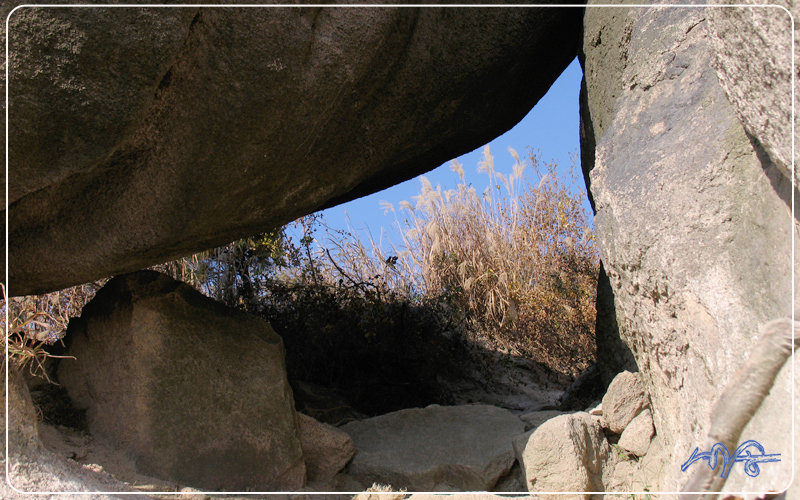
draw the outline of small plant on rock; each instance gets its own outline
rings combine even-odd
[[[4,284],[0,283],[0,293],[2,300],[0,324],[5,332],[4,341],[8,351],[8,357],[19,370],[27,370],[31,375],[41,377],[52,383],[46,369],[46,363],[49,358],[61,358],[66,357],[52,354],[48,348],[58,342],[62,342],[70,317],[79,316],[82,308],[100,287],[102,282],[95,282],[40,296],[13,297],[7,300]],[[8,308],[8,324],[6,324],[6,308]]]
[[[617,456],[618,459],[622,461],[629,461],[633,459],[633,455],[630,454],[617,444],[612,444],[612,447]]]

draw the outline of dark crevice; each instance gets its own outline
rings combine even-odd
[[[195,28],[197,24],[201,22],[201,13],[199,10],[193,18],[190,24],[189,30],[190,34]]]
[[[162,78],[158,86],[155,97],[158,98],[162,93],[170,84],[172,76],[172,68],[170,68]]]
[[[183,41],[179,50],[176,54],[172,65],[169,67],[160,81],[155,93],[154,98],[157,100],[161,98],[164,92],[171,84],[176,61],[180,59],[181,54],[185,54],[188,42],[192,35],[198,24],[202,22],[201,11],[198,10],[190,23],[186,37]]]
[[[793,192],[796,199],[800,199],[800,193],[797,188],[792,189],[792,182],[779,167],[775,164],[766,150],[758,139],[747,131],[745,132],[755,152],[765,174],[769,180],[775,192],[791,211],[792,207],[792,196]],[[796,206],[793,215],[795,221],[800,221],[800,206]]]

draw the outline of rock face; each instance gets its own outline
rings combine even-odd
[[[344,468],[353,456],[355,452],[354,443],[347,433],[331,425],[323,423],[301,413],[297,413],[301,445],[306,468],[308,482],[330,483],[334,476]]]
[[[519,417],[524,423],[526,432],[534,430],[547,421],[558,416],[570,413],[572,412],[566,412],[554,410],[547,410],[543,411],[539,411],[526,413],[519,416]]]
[[[771,7],[749,8],[711,8],[707,10],[710,31],[715,35],[709,38],[713,48],[713,64],[725,93],[745,128],[763,147],[783,175],[791,179],[792,155],[792,87],[792,29],[790,11],[796,18],[800,11],[794,7],[793,2],[778,1],[770,3]],[[796,129],[794,139],[796,149],[800,144],[800,130]],[[795,37],[800,33],[796,26]],[[720,2],[727,5],[735,2]]]
[[[388,187],[424,172],[485,143],[513,126],[529,111],[578,52],[581,9],[306,8],[247,8],[105,9],[24,7],[14,11],[9,20],[11,109],[9,142],[10,294],[19,295],[50,291],[97,278],[138,269],[276,227],[301,215]],[[0,6],[4,19],[18,1]]]
[[[615,298],[615,312],[621,338],[633,351],[651,405],[656,433],[671,454],[659,487],[662,491],[679,491],[690,476],[679,469],[695,447],[704,445],[712,405],[755,344],[760,326],[775,318],[787,316],[798,306],[791,301],[791,243],[795,235],[786,175],[759,144],[768,144],[767,138],[750,140],[719,81],[706,11],[698,9],[597,9],[587,9],[583,50],[585,85],[582,101],[584,167],[587,172],[596,211],[595,224],[603,263]],[[742,439],[766,440],[774,427],[767,424],[743,434]],[[761,481],[756,491],[780,490],[789,482],[788,477]],[[778,62],[748,58],[748,75]],[[767,452],[790,454],[788,441]],[[751,81],[747,75],[729,81]]]
[[[249,487],[260,491],[300,489],[305,483],[305,469],[290,389],[286,377],[282,339],[262,320],[223,306],[188,286],[159,273],[146,271],[116,277],[107,284],[84,309],[80,319],[72,321],[67,333],[68,351],[77,360],[63,360],[56,373],[77,407],[85,408],[90,433],[133,456],[139,473],[194,487],[222,491],[242,491]]]
[[[604,492],[602,476],[604,462],[608,459],[610,451],[609,445],[597,420],[582,411],[574,414],[562,415],[547,421],[532,432],[519,437],[514,442],[514,448],[525,475],[525,482],[529,492]],[[561,498],[556,495],[541,495],[542,498]]]
[[[90,500],[110,500],[119,496],[99,494],[86,494],[95,491],[118,492],[133,492],[136,491],[105,473],[96,471],[72,461],[66,461],[45,449],[40,442],[37,427],[37,416],[23,377],[12,367],[9,371],[8,385],[0,384],[1,401],[8,402],[8,422],[6,422],[6,411],[0,412],[0,428],[8,428],[9,455],[4,445],[0,450],[0,497],[7,500],[23,500],[31,497],[31,493],[42,492],[67,492],[63,495],[47,495],[54,500],[67,500],[75,497],[74,492],[82,492],[81,497]],[[6,464],[7,462],[10,474],[6,478]]]
[[[625,371],[619,374],[610,384],[602,402],[602,412],[605,426],[614,433],[621,434],[632,420],[648,405],[638,374]]]
[[[649,408],[646,408],[635,417],[631,421],[622,433],[618,443],[621,448],[637,456],[642,456],[646,454],[650,445],[654,432],[654,428],[652,414]]]
[[[508,473],[515,461],[511,440],[525,430],[522,421],[504,409],[483,405],[471,405],[448,407],[433,405],[423,409],[408,409],[361,421],[348,423],[341,428],[353,438],[357,450],[348,470],[350,475],[365,484],[376,482],[390,485],[396,489],[405,488],[411,491],[489,491],[499,479]]]
[[[8,384],[2,383],[3,402],[8,404],[8,413],[3,410],[0,420],[3,429],[8,428],[9,453],[13,456],[30,456],[35,454],[39,451],[40,445],[37,427],[37,417],[30,396],[21,376],[15,369],[10,368]],[[6,448],[4,445],[0,451],[0,458],[6,459]],[[5,363],[0,365],[5,371]],[[8,422],[5,421],[8,414]]]

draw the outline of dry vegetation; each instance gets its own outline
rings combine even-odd
[[[8,350],[8,356],[17,367],[22,370],[27,369],[31,375],[41,376],[51,382],[44,367],[47,359],[55,356],[49,352],[48,347],[62,341],[70,318],[80,316],[81,309],[88,302],[107,280],[100,280],[40,296],[13,297],[7,300],[4,285],[0,283],[0,328],[7,332],[3,348]]]
[[[598,259],[590,224],[581,204],[583,193],[576,190],[573,164],[572,176],[559,176],[555,163],[544,163],[533,153],[524,161],[511,149],[516,164],[508,175],[496,171],[488,146],[478,169],[488,176],[488,187],[480,193],[464,181],[463,167],[454,162],[452,168],[462,179],[452,191],[433,186],[423,176],[420,194],[410,202],[401,202],[396,212],[396,242],[385,249],[373,240],[362,241],[350,232],[327,230],[318,215],[307,216],[293,223],[303,235],[297,242],[287,236],[285,227],[154,268],[193,285],[207,295],[265,317],[285,339],[289,377],[341,389],[350,399],[364,402],[358,411],[374,414],[399,408],[445,401],[433,389],[437,376],[458,370],[458,359],[471,350],[494,350],[531,359],[556,371],[574,376],[584,370],[594,358],[595,293]],[[97,282],[39,297],[10,299],[9,351],[27,368],[35,371],[47,356],[46,345],[60,341],[67,323],[103,283]],[[376,386],[381,388],[382,401],[375,401]],[[533,174],[532,184],[523,176],[526,169]]]
[[[422,188],[413,205],[402,201],[397,224],[403,239],[397,265],[406,287],[422,291],[427,296],[446,296],[470,322],[469,330],[476,340],[487,342],[490,346],[538,361],[565,373],[584,370],[593,357],[596,283],[599,261],[587,216],[581,206],[582,193],[571,192],[570,187],[575,185],[575,177],[559,177],[555,163],[542,164],[537,154],[530,154],[529,161],[537,182],[533,185],[527,184],[523,175],[526,166],[513,149],[508,149],[516,161],[512,173],[505,175],[495,170],[493,158],[487,146],[478,170],[489,177],[488,187],[480,194],[465,182],[463,167],[455,161],[450,166],[462,179],[456,189],[444,191],[422,177]]]

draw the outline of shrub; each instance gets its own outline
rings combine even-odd
[[[371,416],[410,407],[422,407],[434,403],[447,404],[447,396],[438,391],[438,377],[456,374],[460,368],[459,363],[468,354],[460,338],[459,325],[452,323],[445,305],[427,299],[412,301],[391,292],[381,293],[365,283],[349,286],[326,283],[288,283],[277,281],[268,284],[268,295],[264,298],[260,312],[284,339],[289,380],[300,380],[337,389],[357,411]]]
[[[585,369],[594,358],[595,293],[598,259],[590,224],[581,204],[584,193],[575,187],[575,168],[560,176],[555,163],[544,163],[532,152],[525,163],[510,149],[515,162],[512,173],[507,175],[497,172],[488,146],[478,169],[489,176],[489,186],[480,194],[464,180],[463,167],[454,161],[452,167],[462,181],[452,190],[444,190],[421,177],[421,192],[411,203],[401,202],[395,225],[400,243],[388,242],[388,251],[370,236],[364,242],[351,230],[331,230],[317,213],[294,222],[302,235],[295,241],[288,237],[285,229],[232,243],[191,260],[202,292],[266,317],[285,339],[290,377],[349,390],[358,399],[370,381],[401,381],[430,402],[435,402],[430,366],[454,373],[459,371],[452,352],[465,349],[462,336],[475,345],[531,359],[573,377]],[[528,162],[536,183],[528,184],[523,176]]]
[[[555,162],[543,164],[536,152],[529,155],[530,166],[539,180],[533,185],[525,184],[523,174],[526,166],[513,149],[508,148],[515,160],[512,174],[505,175],[495,170],[493,157],[487,145],[478,169],[489,176],[489,186],[480,194],[465,182],[463,167],[455,161],[450,166],[462,180],[454,190],[444,190],[421,177],[421,193],[414,198],[415,203],[401,202],[401,213],[396,222],[403,248],[394,267],[408,274],[402,282],[409,289],[420,290],[427,297],[444,297],[469,319],[474,340],[542,362],[554,369],[574,375],[584,370],[594,357],[594,334],[596,281],[599,261],[587,215],[581,205],[583,191],[570,189],[575,185],[575,163],[569,173],[560,177]],[[387,210],[395,209],[386,203]]]

